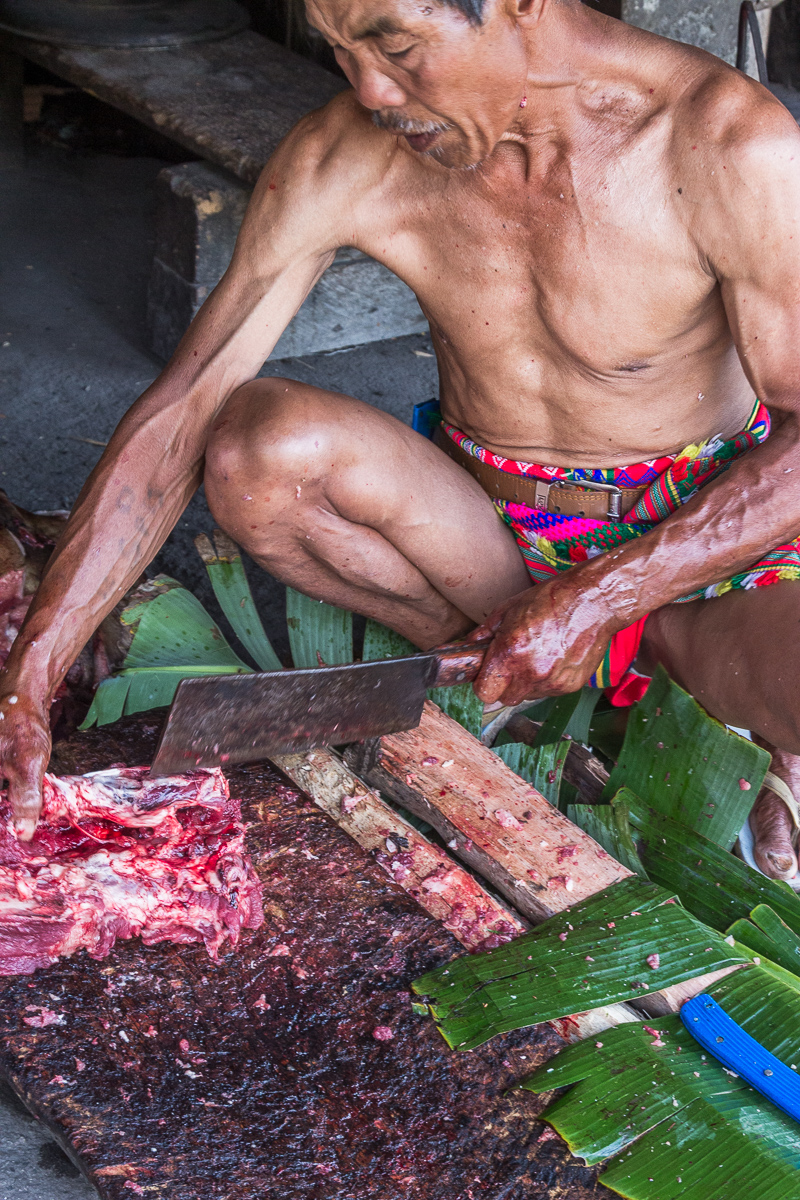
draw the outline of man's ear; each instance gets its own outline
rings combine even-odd
[[[516,17],[519,19],[532,20],[537,21],[542,15],[544,9],[550,0],[512,0]]]

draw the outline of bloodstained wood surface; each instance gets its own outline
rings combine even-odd
[[[294,124],[308,112],[323,105],[348,85],[343,79],[250,30],[224,39],[161,49],[66,47],[10,37],[2,39],[19,53],[183,145],[194,154],[220,165],[248,183],[255,182],[265,162]]]
[[[474,877],[438,846],[431,842],[352,773],[335,752],[328,749],[317,749],[304,754],[283,754],[276,762],[337,824],[374,857],[392,878],[438,920],[470,951],[491,949],[517,936],[530,926],[488,893]]]
[[[414,814],[428,821],[454,849],[455,853],[487,879],[524,915],[537,922],[565,909],[631,874],[492,752],[428,700],[418,728],[390,735],[348,751],[347,760],[360,776]]]
[[[569,1155],[562,1141],[536,1118],[548,1099],[510,1088],[564,1044],[549,1026],[504,1035],[468,1055],[449,1051],[429,1018],[413,1013],[409,990],[413,979],[463,951],[461,946],[310,800],[267,766],[230,771],[231,790],[242,797],[250,852],[265,886],[266,924],[216,965],[200,947],[120,942],[108,958],[97,963],[81,953],[33,976],[0,980],[0,1072],[33,1112],[41,1116],[106,1200],[142,1195],[167,1200],[492,1200],[590,1200],[611,1194]],[[158,727],[137,716],[60,743],[51,768],[62,775],[151,760]],[[61,1023],[40,1029],[25,1024],[32,1010],[56,1012]],[[375,1040],[374,1031],[390,1028],[391,1040]]]
[[[306,753],[280,755],[275,761],[336,823],[374,857],[387,872],[470,951],[486,950],[519,936],[529,926],[519,915],[498,902],[471,873],[462,868],[446,851],[431,842],[353,774],[334,750],[317,748]],[[640,1016],[626,1004],[615,1004],[561,1018],[549,1023],[565,1041],[576,1042],[619,1024],[637,1021]]]

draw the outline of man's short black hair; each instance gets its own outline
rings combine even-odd
[[[458,10],[474,25],[480,25],[482,22],[482,17],[484,5],[484,0],[442,0],[445,4]]]

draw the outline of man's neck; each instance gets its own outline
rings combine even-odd
[[[502,140],[519,142],[568,131],[573,121],[580,94],[604,89],[604,84],[621,92],[636,88],[635,75],[618,53],[614,35],[615,23],[590,9],[578,0],[546,0],[538,16],[524,22],[523,27],[529,69],[523,107]]]

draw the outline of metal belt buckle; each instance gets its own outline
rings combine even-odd
[[[610,522],[620,522],[622,518],[621,508],[622,498],[622,489],[615,485],[587,480],[582,480],[573,486],[584,487],[588,489],[606,492],[609,498],[609,505],[607,515]]]

